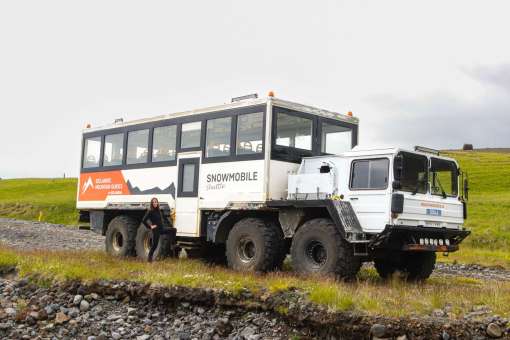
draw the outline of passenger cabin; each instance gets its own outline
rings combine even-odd
[[[202,236],[201,217],[202,212],[263,207],[268,200],[279,200],[287,197],[287,174],[297,170],[303,157],[342,153],[352,149],[358,142],[358,119],[349,115],[341,114],[271,97],[261,98],[254,97],[241,100],[236,100],[229,104],[128,122],[120,122],[97,128],[88,128],[83,131],[81,166],[77,199],[77,208],[87,214],[91,212],[100,213],[104,225],[108,223],[105,215],[113,216],[115,211],[145,209],[152,197],[157,197],[163,205],[173,209],[178,236],[198,237]]]

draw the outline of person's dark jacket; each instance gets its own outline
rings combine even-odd
[[[160,229],[164,228],[165,224],[171,227],[172,227],[172,224],[168,219],[162,212],[160,209],[148,209],[143,218],[142,221],[146,228],[150,228],[151,225],[155,225]],[[147,222],[150,221],[150,224]]]

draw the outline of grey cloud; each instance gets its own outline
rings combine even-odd
[[[483,84],[487,84],[496,86],[510,92],[510,63],[505,64],[496,65],[488,66],[478,66],[471,68],[464,68],[463,70],[467,75]]]
[[[510,143],[510,94],[504,94],[492,92],[476,101],[462,99],[447,93],[438,93],[410,98],[402,98],[385,95],[372,96],[369,100],[374,109],[378,114],[366,118],[370,122],[362,125],[361,131],[365,141],[376,144],[380,143],[405,146],[422,145],[438,148],[459,148],[465,143],[472,143],[476,147],[508,147]]]

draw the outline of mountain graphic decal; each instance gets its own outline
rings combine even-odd
[[[141,190],[137,187],[133,187],[129,180],[128,179],[127,184],[127,185],[132,196],[133,195],[142,195],[155,194],[153,195],[170,194],[174,200],[175,198],[175,190],[176,192],[175,186],[173,182],[167,187],[163,189],[156,187],[149,189],[145,190]]]

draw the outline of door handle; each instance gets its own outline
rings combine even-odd
[[[352,197],[348,199],[352,200],[357,200],[360,198],[354,197]]]

